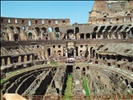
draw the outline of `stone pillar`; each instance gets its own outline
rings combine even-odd
[[[84,39],[86,39],[86,34],[84,34]]]
[[[66,51],[66,57],[68,57],[67,52],[67,48]]]
[[[100,38],[103,39],[103,34],[102,35],[101,33]]]
[[[76,50],[74,48],[74,57],[76,57]]]
[[[92,34],[90,34],[90,39],[92,39]]]

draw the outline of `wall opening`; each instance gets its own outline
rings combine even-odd
[[[44,20],[42,20],[42,25],[45,24]]]
[[[71,48],[69,49],[68,50],[68,58],[70,58],[74,57],[74,50],[75,49]]]
[[[14,34],[14,40],[17,41],[19,40],[19,35],[18,34]]]
[[[69,74],[73,73],[73,66],[69,65],[68,65],[66,70],[67,70],[68,75]]]
[[[48,56],[52,55],[51,54],[51,49],[49,48],[47,49],[48,53]]]
[[[75,33],[79,33],[79,27],[75,27]]]
[[[82,34],[84,33],[80,34],[80,39],[84,39],[84,34]]]
[[[88,39],[90,38],[90,34],[88,32],[86,35],[87,40]]]
[[[19,23],[18,22],[16,18],[15,20],[15,24]]]
[[[28,26],[31,26],[31,21],[29,20],[28,22]]]

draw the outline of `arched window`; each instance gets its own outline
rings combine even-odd
[[[80,34],[80,39],[84,39],[84,34],[82,34],[84,33]]]
[[[124,18],[123,21],[126,22],[126,18]]]
[[[52,32],[52,28],[50,27],[48,28],[49,32]]]

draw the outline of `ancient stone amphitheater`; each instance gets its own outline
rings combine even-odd
[[[96,0],[92,9],[89,13],[88,23],[84,24],[80,24],[76,23],[70,26],[70,19],[43,19],[23,18],[19,18],[1,17],[1,32],[0,36],[1,42],[1,83],[0,87],[2,96],[1,97],[2,100],[21,100],[19,97],[23,98],[22,100],[133,100],[133,1],[129,0],[113,1],[102,1]],[[10,99],[12,98],[18,98],[16,99]]]

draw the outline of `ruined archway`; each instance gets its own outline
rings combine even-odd
[[[71,48],[69,49],[68,50],[68,58],[70,58],[74,57],[74,50],[75,49]]]
[[[61,55],[62,51],[61,53],[61,50],[58,50],[58,55]]]
[[[19,34],[14,34],[14,41],[18,41],[19,39]]]
[[[82,34],[84,33],[80,34],[80,39],[84,39],[84,34]]]
[[[51,54],[51,49],[49,48],[47,49],[48,55],[49,57]]]
[[[90,39],[90,34],[88,32],[86,35],[86,39]]]
[[[35,27],[35,29],[37,33],[36,33],[38,37],[40,34],[40,28],[39,27]]]

